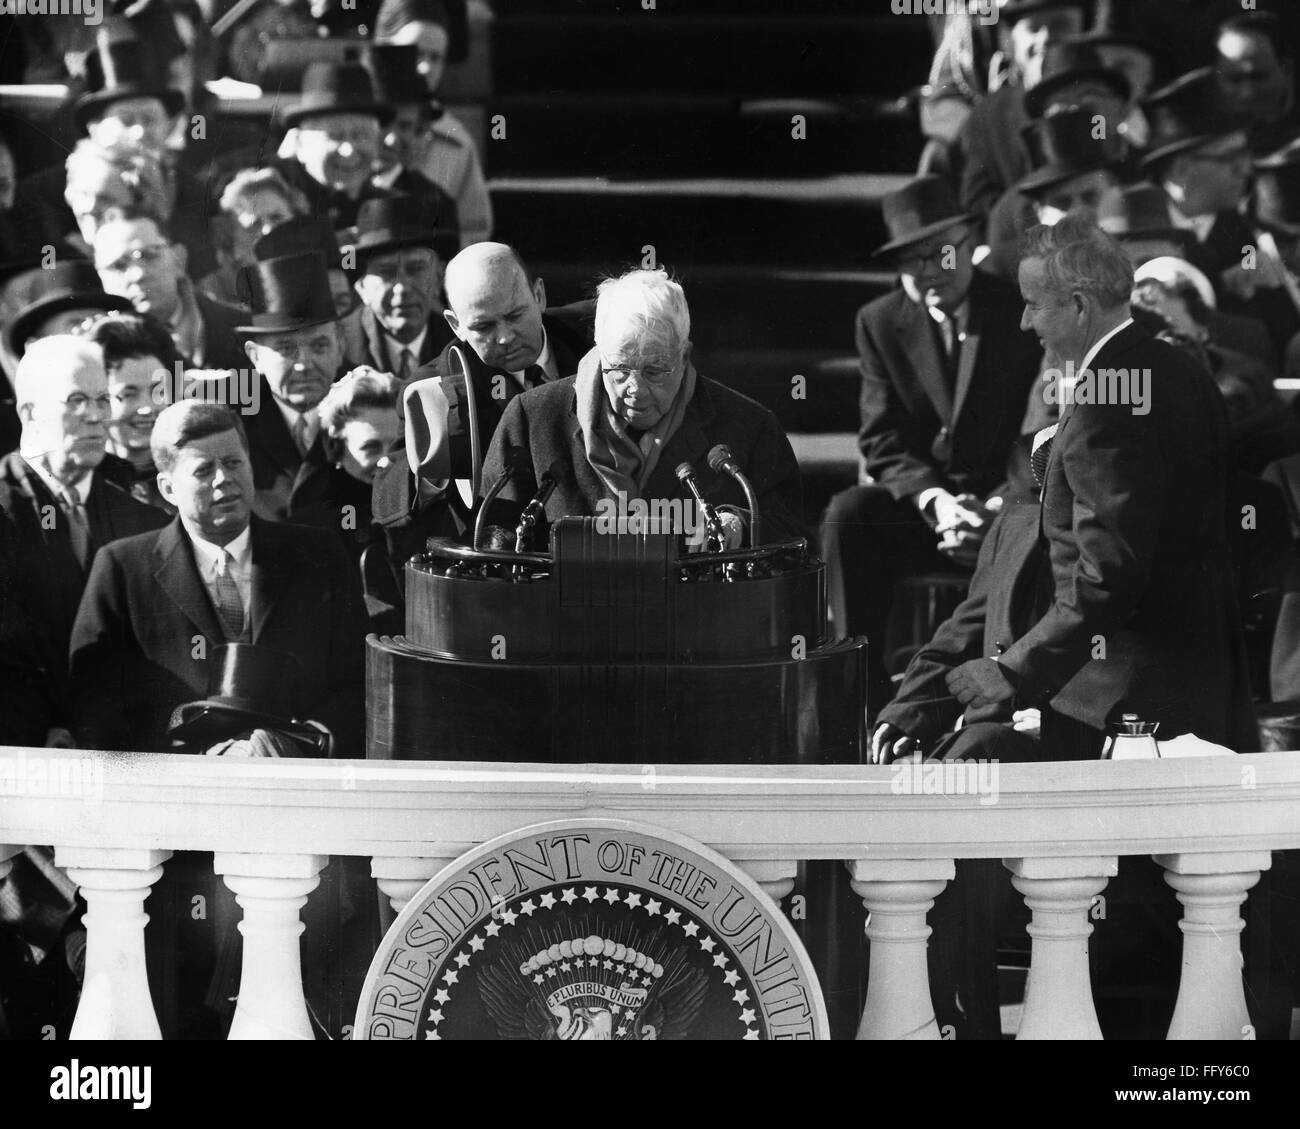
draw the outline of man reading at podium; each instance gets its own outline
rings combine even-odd
[[[725,444],[756,495],[765,542],[803,536],[801,483],[797,464],[786,434],[772,412],[744,396],[698,374],[691,360],[690,315],[683,289],[662,270],[634,270],[599,285],[595,313],[595,347],[580,360],[576,376],[531,388],[508,403],[484,463],[481,488],[486,493],[512,463],[515,470],[493,502],[487,520],[513,529],[525,506],[535,497],[544,505],[546,524],[564,516],[635,516],[652,499],[679,500],[682,514],[693,514],[698,503],[691,485],[710,506],[716,507],[725,526],[727,547],[739,547],[752,520],[741,485],[726,470],[710,468],[709,453],[717,444]],[[545,529],[538,528],[531,549],[545,549]],[[510,454],[516,448],[526,451],[526,459]],[[688,463],[693,484],[681,472]]]

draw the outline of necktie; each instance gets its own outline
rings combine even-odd
[[[1059,425],[1053,424],[1038,431],[1034,436],[1031,454],[1031,469],[1036,485],[1042,490],[1044,484],[1046,471],[1055,435]]]
[[[401,382],[405,383],[409,380],[413,367],[413,359],[410,349],[403,348],[400,352],[397,376]]]
[[[295,421],[293,429],[293,437],[300,455],[305,458],[309,449],[308,436],[308,422],[305,414],[299,414]]]
[[[524,372],[524,383],[525,389],[531,389],[537,387],[546,382],[546,372],[544,368],[536,363],[527,367]]]
[[[89,563],[90,535],[85,508],[74,488],[69,487],[64,490],[62,497],[64,511],[66,516],[71,547],[79,565],[84,570]]]
[[[243,637],[245,629],[245,611],[238,587],[232,573],[233,559],[228,551],[223,550],[221,566],[214,577],[214,602],[228,641],[238,641]]]

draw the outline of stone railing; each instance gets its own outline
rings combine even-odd
[[[1275,850],[1300,848],[1300,752],[1121,763],[1095,762],[973,767],[940,776],[934,768],[481,764],[460,762],[240,761],[181,756],[12,749],[0,751],[0,851],[0,876],[24,844],[48,844],[86,897],[88,944],[85,983],[72,1037],[158,1038],[144,965],[144,902],[172,851],[207,851],[243,909],[243,979],[231,1037],[312,1037],[300,984],[299,915],[330,855],[368,857],[379,886],[398,910],[443,866],[487,839],[543,821],[565,818],[628,819],[690,837],[737,862],[777,900],[791,890],[799,860],[842,859],[869,914],[870,976],[860,1038],[939,1037],[926,972],[927,913],[960,858],[1001,858],[1031,912],[1031,965],[1019,1038],[1100,1038],[1088,973],[1089,908],[1124,855],[1154,855],[1183,908],[1183,977],[1169,1038],[1238,1038],[1250,1022],[1243,993],[1240,955],[1241,907]]]

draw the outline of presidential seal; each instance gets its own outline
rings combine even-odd
[[[363,987],[354,1030],[357,1038],[394,1040],[499,1039],[519,1040],[808,1039],[828,1037],[824,1002],[804,949],[777,906],[745,872],[703,846],[667,832],[626,822],[563,821],[531,827],[487,843],[436,875],[405,907],[382,942]]]

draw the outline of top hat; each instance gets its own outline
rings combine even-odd
[[[306,252],[319,251],[325,256],[327,268],[344,270],[338,237],[328,220],[313,216],[295,216],[279,224],[258,239],[253,246],[254,257],[259,261],[274,259]]]
[[[1243,128],[1232,119],[1222,102],[1213,68],[1205,66],[1186,73],[1149,95],[1143,105],[1151,127],[1150,147],[1141,160],[1142,168],[1149,168],[1167,157],[1196,148]]]
[[[418,48],[413,44],[398,45],[390,44],[377,44],[371,47],[369,57],[369,67],[377,97],[381,101],[395,106],[412,103],[431,104],[431,96],[424,79],[418,71]]]
[[[437,214],[424,199],[404,193],[364,200],[358,212],[355,241],[352,245],[359,265],[367,256],[402,247],[431,247],[445,260],[456,254],[457,240],[454,234],[440,231],[437,224]]]
[[[1046,161],[1019,181],[1015,188],[1028,195],[1035,195],[1074,177],[1098,170],[1115,168],[1122,160],[1118,139],[1113,137],[1094,138],[1094,114],[1084,109],[1066,109],[1050,114],[1041,120],[1038,133]]]
[[[317,62],[310,64],[304,76],[301,97],[297,103],[282,115],[287,127],[295,127],[304,119],[314,115],[351,113],[373,116],[384,126],[391,121],[395,113],[394,108],[375,98],[369,71],[359,63]]]
[[[214,647],[206,698],[178,706],[171,715],[167,733],[174,743],[210,744],[253,728],[273,729],[288,736],[306,741],[319,750],[326,736],[321,731],[296,719],[297,695],[301,679],[301,668],[298,658],[291,653],[255,644],[232,643]]]
[[[1040,11],[1055,8],[1072,8],[1083,11],[1085,7],[1084,0],[1007,0],[998,10],[999,21],[1013,21]]]
[[[374,39],[384,42],[410,22],[423,22],[436,24],[447,30],[448,38],[446,60],[449,65],[463,62],[469,55],[468,17],[466,0],[383,0],[374,19]]]
[[[330,285],[325,254],[319,250],[310,250],[259,261],[252,267],[242,267],[239,276],[241,295],[252,310],[251,324],[235,327],[238,333],[254,336],[304,329],[338,320]]]
[[[89,308],[97,310],[132,312],[133,306],[127,298],[106,293],[92,264],[85,259],[60,259],[50,269],[42,271],[34,291],[35,297],[19,311],[4,331],[6,346],[14,357],[21,357],[29,340],[42,322],[59,313],[78,308]]]
[[[1191,231],[1174,226],[1170,221],[1166,195],[1161,188],[1151,182],[1142,182],[1124,188],[1114,199],[1114,210],[1098,217],[1098,226],[1122,244],[1126,241],[1150,240],[1170,241],[1186,251],[1190,250],[1196,239]]]
[[[1099,82],[1109,87],[1125,103],[1131,95],[1131,84],[1122,72],[1105,66],[1099,53],[1091,45],[1074,40],[1048,43],[1043,59],[1041,80],[1024,96],[1025,109],[1030,116],[1036,118],[1042,115],[1050,97],[1059,91],[1069,87],[1090,82]]]
[[[937,176],[927,175],[913,179],[899,189],[882,197],[881,204],[883,219],[891,239],[873,252],[873,257],[885,257],[959,224],[972,221],[975,217],[971,212],[962,210],[947,181]]]
[[[1300,234],[1300,138],[1255,162],[1255,218],[1258,223],[1267,228],[1281,231],[1288,235]]]
[[[184,95],[178,90],[168,87],[156,68],[148,63],[142,43],[135,37],[105,28],[97,36],[95,49],[87,57],[86,65],[89,90],[76,100],[73,116],[79,129],[85,133],[90,120],[114,102],[132,98],[150,97],[159,99],[168,115],[175,115],[184,105]]]

